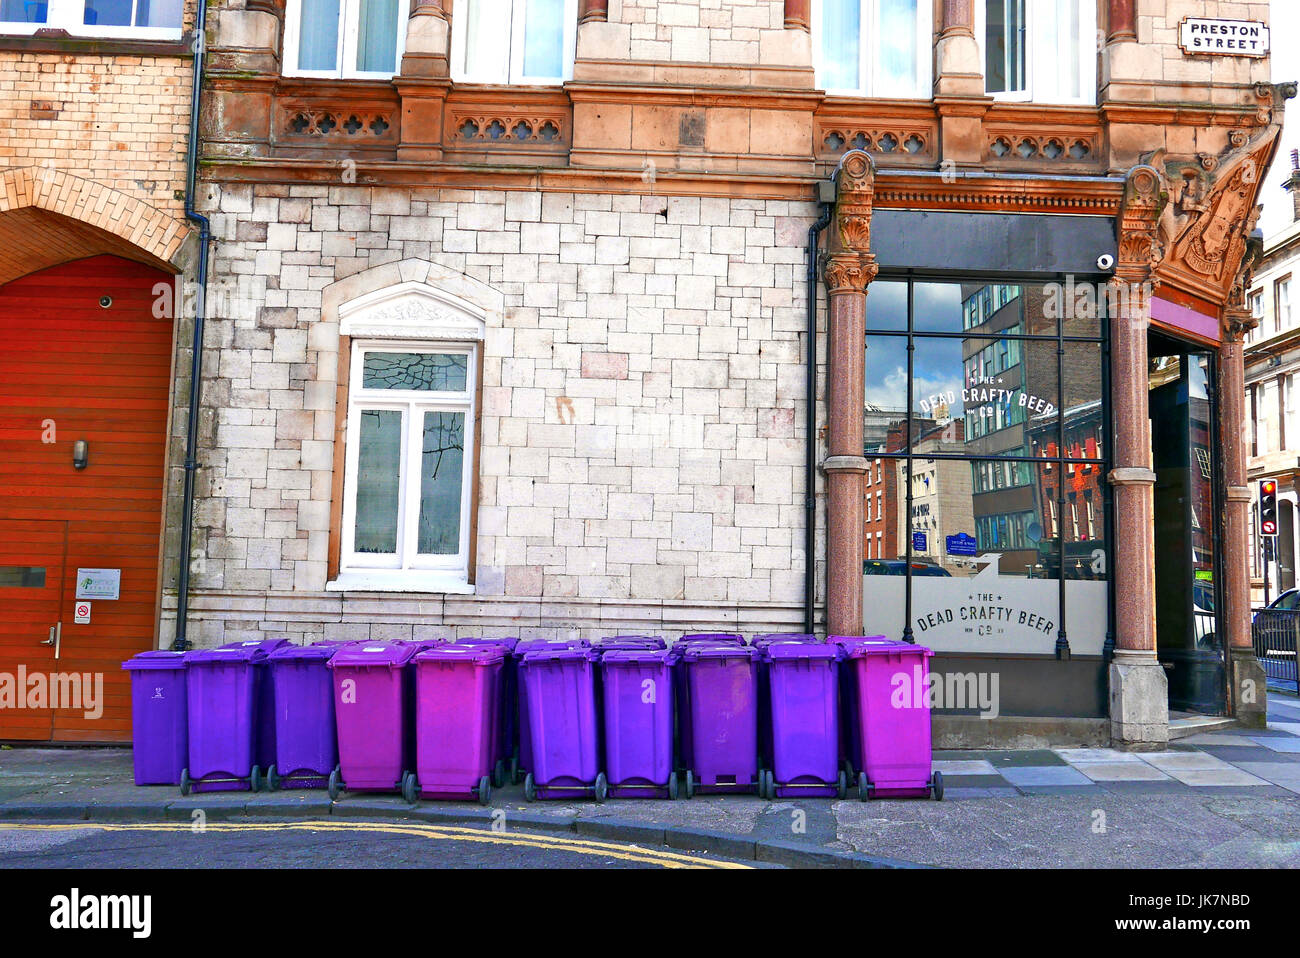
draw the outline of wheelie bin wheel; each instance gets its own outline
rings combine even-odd
[[[329,774],[327,786],[329,796],[332,801],[337,800],[341,792],[341,776],[340,769],[337,765]]]
[[[260,767],[253,764],[249,777],[250,789],[255,792],[259,791],[263,788],[264,781]]]
[[[594,790],[595,800],[599,803],[603,803],[608,796],[608,781],[605,772],[599,772],[595,782]]]
[[[520,769],[517,757],[512,757],[510,761],[509,768],[510,784],[515,785],[520,783]]]
[[[537,793],[533,774],[530,772],[525,775],[524,784],[524,794],[526,801],[531,802],[536,801]]]
[[[180,789],[182,796],[187,796],[190,792],[193,784],[188,772],[188,768],[183,768],[181,772],[180,783]]]
[[[688,800],[693,799],[695,792],[695,784],[692,770],[688,769],[685,772],[685,796]]]
[[[266,776],[266,786],[267,790],[272,791],[277,790],[280,785],[280,780],[276,770],[276,766],[273,764],[267,769]]]
[[[871,785],[867,778],[866,772],[859,772],[858,781],[859,800],[863,801],[868,801],[871,795]]]
[[[418,785],[415,774],[410,771],[403,773],[401,793],[404,800],[409,804],[415,804],[417,800]]]
[[[492,783],[494,787],[499,788],[505,784],[507,771],[504,760],[498,759],[494,766],[492,774]]]
[[[477,790],[477,797],[480,805],[486,806],[490,804],[492,788],[492,783],[489,777],[485,775],[480,779]]]
[[[841,770],[838,776],[837,789],[837,797],[842,800],[846,798],[848,786],[848,776],[845,771]]]
[[[931,792],[935,800],[942,801],[944,793],[944,784],[942,772],[936,771],[932,775]]]
[[[669,800],[677,800],[679,792],[679,786],[677,772],[673,770],[670,774],[668,782],[668,796]]]

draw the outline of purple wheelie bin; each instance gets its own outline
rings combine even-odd
[[[772,768],[772,752],[770,694],[768,678],[768,667],[766,658],[760,654],[758,676],[758,732],[761,767],[769,772]],[[750,644],[762,654],[770,645],[785,643],[817,643],[816,635],[791,633],[768,633],[754,636]]]
[[[271,682],[274,686],[276,758],[267,771],[267,783],[270,788],[324,788],[338,764],[333,682],[328,665],[331,658],[346,645],[315,644],[308,646],[283,646],[271,652],[267,659]]]
[[[840,741],[838,698],[838,666],[843,653],[839,646],[814,642],[794,642],[776,641],[767,645],[764,650],[770,701],[771,768],[760,773],[763,781],[760,793],[769,799],[801,795],[846,797],[849,776],[839,765]]]
[[[678,793],[678,777],[673,765],[673,667],[677,653],[661,649],[615,649],[602,653],[600,669],[603,675],[604,719],[604,767],[609,783],[609,793],[616,797],[665,797],[676,800]]]
[[[519,641],[518,637],[475,637],[457,640],[457,645],[484,646],[496,646],[504,650],[505,655],[498,677],[498,688],[496,697],[497,711],[494,736],[497,745],[493,768],[493,786],[499,788],[508,782],[517,782],[518,756],[518,728],[517,713],[518,680],[517,661],[513,653]]]
[[[927,694],[929,648],[890,640],[867,640],[851,645],[845,665],[854,669],[861,750],[858,784],[860,800],[875,797],[943,797],[943,778],[941,772],[932,771],[931,718]],[[905,702],[896,704],[892,699],[897,675],[907,676],[907,686],[919,692]]]
[[[511,783],[522,781],[527,771],[532,770],[531,734],[528,720],[527,697],[527,690],[518,669],[524,655],[531,651],[557,649],[587,648],[591,645],[587,639],[522,639],[517,642],[512,654],[514,660],[516,673],[516,726],[518,730],[518,760],[511,772]]]
[[[332,800],[337,798],[343,788],[360,791],[401,791],[408,801],[414,802],[413,684],[415,675],[407,665],[420,648],[418,644],[391,641],[352,643],[339,649],[328,663],[333,675],[333,689],[339,760],[339,766],[331,772],[327,783]]]
[[[185,652],[188,729],[188,761],[181,774],[180,787],[182,795],[203,791],[260,790],[263,771],[256,759],[257,680],[258,668],[265,660],[267,652],[256,644],[248,647],[238,646]]]
[[[861,725],[858,713],[857,669],[846,661],[852,649],[860,644],[896,643],[883,635],[855,636],[830,635],[827,639],[828,644],[838,645],[844,651],[839,671],[840,689],[841,763],[851,784],[856,784],[861,769]]]
[[[255,676],[256,690],[254,726],[255,730],[255,761],[263,773],[276,762],[276,727],[274,693],[274,684],[271,680],[268,657],[257,660]],[[277,649],[291,644],[287,638],[247,640],[226,644],[222,648],[260,649],[268,656]]]
[[[184,653],[162,650],[141,652],[121,665],[130,673],[132,686],[133,771],[135,785],[180,784],[182,770],[186,767],[188,746],[186,677]]]
[[[672,648],[680,653],[674,668],[675,708],[675,735],[677,746],[677,768],[680,778],[691,766],[690,757],[691,739],[690,726],[689,689],[685,673],[686,665],[680,654],[691,645],[730,644],[746,645],[743,635],[732,633],[689,633],[683,635],[672,644]]]
[[[542,649],[526,652],[520,661],[520,677],[526,703],[532,763],[525,778],[524,789],[526,800],[573,797],[591,795],[598,801],[604,801],[608,788],[605,773],[599,769],[598,711],[595,698],[595,667],[600,657],[599,652],[588,647]]]
[[[682,651],[688,688],[686,699],[689,712],[689,766],[686,773],[686,794],[743,791],[756,791],[759,785],[759,766],[757,732],[757,687],[760,652],[750,646],[718,643],[714,644],[690,644]]]
[[[500,678],[507,652],[503,645],[450,643],[418,652],[413,660],[416,674],[416,760],[415,789],[420,797],[460,799],[475,798],[485,806],[491,798],[493,766],[499,749],[497,696],[500,690]]]

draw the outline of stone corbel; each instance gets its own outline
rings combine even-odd
[[[1116,279],[1130,283],[1146,283],[1165,254],[1158,235],[1159,219],[1168,202],[1168,194],[1162,176],[1156,168],[1148,165],[1139,165],[1128,172],[1119,220],[1117,258],[1114,274]]]
[[[837,203],[832,227],[830,231],[824,276],[829,294],[863,292],[879,271],[870,247],[871,214],[873,209],[875,166],[869,154],[859,149],[844,153],[836,172],[837,188]]]

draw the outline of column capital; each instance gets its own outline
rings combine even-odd
[[[871,254],[837,253],[827,258],[824,270],[824,278],[831,295],[846,293],[863,293],[879,271]]]

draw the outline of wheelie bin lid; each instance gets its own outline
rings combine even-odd
[[[122,663],[122,669],[129,670],[176,670],[185,668],[185,657],[186,653],[167,650],[152,650],[139,653],[130,659]]]
[[[267,657],[266,649],[260,648],[260,643],[249,643],[248,647],[240,644],[212,649],[191,650],[184,653],[186,665],[225,663],[256,663],[265,661]]]
[[[280,638],[276,639],[246,640],[226,644],[218,648],[256,648],[260,649],[269,655],[273,651],[278,648],[291,644],[289,639],[285,638]]]
[[[496,645],[502,647],[508,652],[512,652],[520,642],[519,637],[469,637],[457,640],[456,644],[465,645]]]
[[[914,654],[929,656],[933,654],[930,648],[918,645],[889,639],[865,639],[853,645],[844,647],[848,658],[859,658],[874,655],[885,655]]]
[[[817,642],[788,642],[782,641],[766,646],[763,650],[764,660],[769,662],[782,661],[837,660],[843,657],[844,652],[839,646]]]
[[[627,649],[649,649],[662,650],[666,648],[666,644],[662,637],[656,636],[634,635],[620,635],[601,639],[597,646],[602,652],[609,652]]]
[[[775,643],[793,642],[804,643],[814,643],[818,641],[815,635],[794,633],[768,633],[754,636],[751,645],[757,648],[762,648]]]
[[[756,661],[761,655],[759,650],[747,645],[736,645],[724,642],[713,644],[690,644],[683,651],[683,658],[689,662],[707,659],[730,659],[742,658],[749,661]]]
[[[313,645],[303,646],[287,645],[273,651],[268,658],[270,662],[295,661],[326,661],[333,657],[343,647],[336,645]]]
[[[612,665],[663,664],[671,664],[677,660],[680,654],[672,650],[643,648],[645,649],[616,649],[604,652],[601,658],[602,663]]]
[[[518,641],[512,653],[518,657],[534,651],[553,649],[577,649],[590,647],[590,643],[587,639],[526,639]]]
[[[829,635],[827,639],[828,643],[843,645],[849,645],[865,641],[877,642],[878,641],[895,641],[882,634],[876,635]]]
[[[673,644],[680,645],[707,643],[726,643],[744,645],[745,641],[742,635],[731,633],[692,633],[683,635]]]
[[[328,664],[330,668],[384,666],[395,667],[404,666],[420,649],[416,645],[394,641],[380,641],[367,643],[359,643],[341,648],[329,659]]]
[[[526,665],[560,661],[572,661],[583,660],[594,661],[600,658],[599,651],[586,646],[571,648],[563,647],[531,650],[524,653],[521,660],[521,664]]]
[[[502,661],[508,653],[504,646],[488,644],[449,643],[419,651],[414,657],[414,662],[434,661],[441,662],[456,661],[487,665]]]

